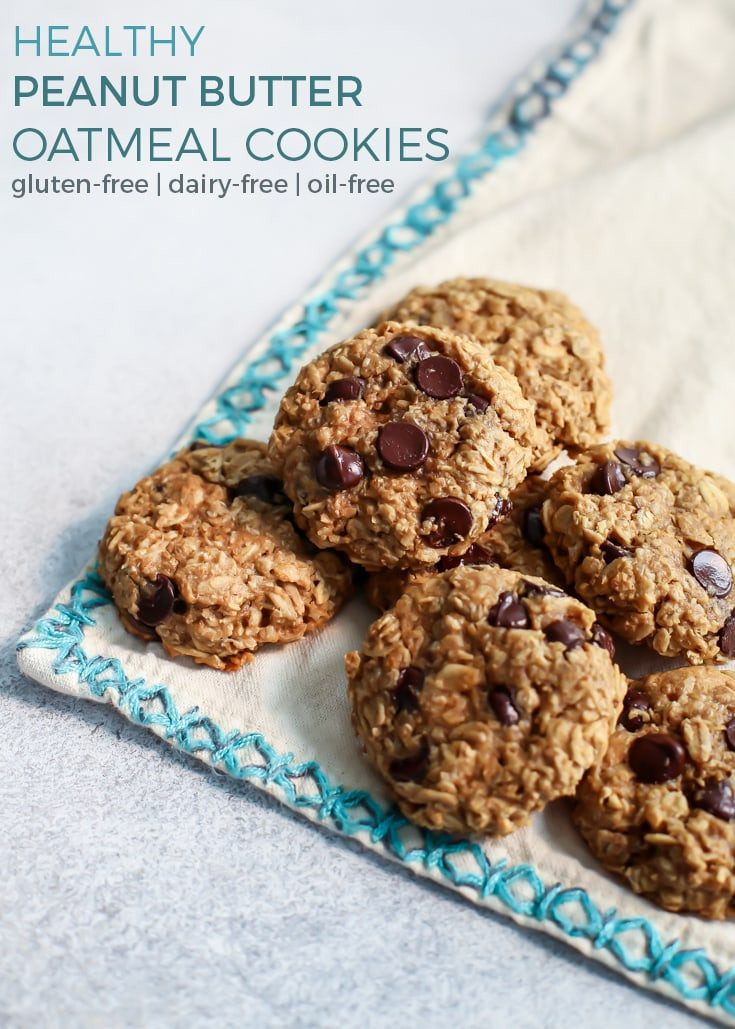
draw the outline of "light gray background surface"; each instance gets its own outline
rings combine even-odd
[[[119,493],[154,464],[249,342],[341,252],[435,167],[416,165],[383,170],[397,180],[395,197],[289,199],[10,197],[9,180],[20,174],[85,174],[84,169],[35,165],[20,168],[10,157],[8,137],[19,125],[117,124],[120,112],[10,111],[4,100],[2,149],[3,313],[0,407],[3,423],[0,595],[4,663],[0,700],[0,1024],[12,1026],[243,1025],[292,1026],[568,1026],[679,1027],[699,1021],[540,935],[529,933],[306,823],[253,789],[216,777],[105,708],[54,694],[21,678],[14,665],[14,641],[89,557]],[[335,113],[335,125],[447,125],[453,152],[466,143],[513,76],[563,31],[578,7],[576,0],[459,0],[452,4],[379,0],[360,7],[335,0],[250,2],[167,0],[100,5],[91,0],[6,0],[0,13],[0,46],[6,82],[12,74],[151,74],[152,62],[20,62],[11,57],[14,24],[206,24],[201,60],[185,68],[156,62],[156,72],[359,74],[365,83],[363,110]],[[327,124],[331,114],[259,110],[248,124]],[[194,124],[207,121],[191,109],[157,112],[158,124]],[[234,133],[247,120],[240,111],[217,114],[216,122]]]

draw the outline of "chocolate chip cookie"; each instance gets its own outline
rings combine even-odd
[[[297,640],[330,620],[351,591],[351,575],[337,554],[316,552],[297,532],[290,520],[291,506],[267,456],[265,444],[241,438],[221,448],[193,444],[121,497],[99,545],[99,569],[128,631],[146,640],[159,640],[170,656],[186,656],[217,669],[233,670],[249,660],[259,645]]]
[[[512,488],[523,478],[539,438],[531,404],[523,398],[516,378],[494,364],[485,348],[463,336],[439,329],[387,323],[336,345],[303,368],[281,402],[268,452],[282,474],[285,491],[294,502],[295,519],[317,546],[338,548],[367,569],[434,565],[441,555],[459,553],[483,533]]]
[[[564,578],[553,562],[544,543],[544,529],[541,517],[541,507],[545,494],[546,482],[537,476],[530,476],[510,493],[507,504],[495,512],[499,520],[463,553],[444,556],[429,570],[407,570],[385,569],[369,574],[366,589],[369,602],[381,612],[391,607],[409,584],[425,581],[430,575],[461,565],[494,564],[540,578],[553,585],[564,586]]]
[[[405,322],[436,325],[473,336],[488,348],[494,360],[517,377],[524,395],[535,403],[537,422],[547,435],[547,447],[534,461],[533,470],[542,470],[563,448],[575,453],[597,442],[608,427],[612,385],[604,370],[604,356],[597,331],[563,294],[482,278],[457,278],[434,286],[414,289],[384,316]]]
[[[609,870],[624,877],[633,889],[672,911],[693,911],[716,919],[735,914],[735,683],[732,674],[714,668],[688,667],[651,675],[630,685],[619,722],[602,762],[589,771],[579,788],[574,820],[595,857]]]
[[[720,661],[735,656],[735,595],[732,569],[735,558],[735,486],[714,473],[703,471],[662,447],[646,442],[617,442],[594,447],[573,466],[559,469],[551,478],[542,514],[551,555],[576,593],[598,613],[601,621],[631,643],[646,642],[662,655],[683,655],[692,663]]]
[[[353,651],[346,659],[354,727],[368,757],[391,787],[404,814],[419,825],[438,830],[506,834],[528,822],[530,815],[556,797],[573,794],[584,772],[604,755],[625,691],[625,681],[607,650],[610,642],[589,608],[540,580],[500,568],[461,566],[409,587],[394,607],[370,626],[361,654]]]

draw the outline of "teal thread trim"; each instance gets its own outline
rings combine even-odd
[[[317,762],[295,763],[293,754],[280,754],[258,733],[225,732],[197,708],[180,713],[165,685],[148,686],[143,678],[129,679],[119,659],[86,655],[83,646],[85,628],[96,625],[93,611],[111,601],[100,580],[92,573],[74,583],[69,604],[58,604],[17,647],[51,650],[57,654],[52,666],[56,675],[71,674],[99,700],[111,689],[117,694],[119,708],[138,724],[158,729],[163,737],[183,751],[211,762],[215,773],[262,784],[292,806],[310,813],[348,835],[366,834],[374,845],[406,864],[419,864],[453,885],[474,892],[480,900],[494,897],[513,913],[554,924],[566,937],[587,939],[594,950],[604,950],[628,970],[665,981],[685,999],[702,1001],[735,1017],[735,967],[722,974],[702,950],[682,950],[678,939],[666,943],[646,918],[618,919],[614,909],[602,913],[584,889],[545,884],[531,865],[509,866],[505,858],[491,864],[479,845],[414,828],[395,808],[383,808],[369,793],[332,785]],[[198,424],[193,436],[218,443],[241,434],[303,353],[326,330],[344,302],[359,299],[389,268],[397,253],[414,250],[452,217],[477,181],[523,147],[534,128],[552,112],[554,101],[563,95],[594,57],[633,0],[605,0],[581,37],[567,45],[538,78],[514,99],[505,126],[492,132],[477,151],[462,158],[452,175],[437,184],[425,201],[415,205],[358,254],[352,267],[338,275],[329,291],[304,305],[302,316],[294,324],[271,338],[267,352],[251,363],[237,383],[216,396],[216,413]],[[470,860],[473,867],[462,871],[455,861],[458,855]]]
[[[367,835],[372,843],[403,863],[419,865],[457,887],[473,891],[480,900],[493,897],[512,913],[555,925],[566,936],[588,940],[593,949],[606,951],[628,970],[645,975],[650,981],[665,980],[685,999],[702,1001],[735,1017],[735,967],[722,973],[702,949],[683,950],[679,940],[664,941],[656,928],[645,918],[618,918],[614,909],[602,913],[584,889],[545,884],[533,867],[526,864],[510,866],[504,858],[492,865],[479,844],[420,829],[410,824],[395,807],[385,808],[368,793],[331,784],[318,762],[295,762],[292,753],[279,753],[258,733],[226,732],[196,707],[180,713],[166,685],[147,685],[143,678],[128,678],[119,659],[87,656],[83,648],[84,629],[95,624],[94,611],[111,601],[100,579],[92,572],[73,585],[69,603],[57,605],[52,615],[36,623],[35,634],[20,642],[19,648],[40,648],[57,652],[52,668],[56,674],[74,674],[97,700],[114,690],[119,708],[135,723],[157,729],[163,737],[188,754],[205,759],[234,779],[257,782],[297,809],[309,812],[349,836]],[[472,863],[462,871],[455,862],[458,855]]]
[[[410,207],[399,220],[387,226],[378,237],[356,255],[353,266],[339,273],[328,290],[304,305],[301,315],[292,325],[271,337],[267,351],[251,362],[235,384],[225,389],[215,399],[216,411],[196,425],[193,436],[211,443],[222,443],[244,434],[253,414],[266,406],[269,393],[279,392],[281,382],[291,371],[302,355],[327,329],[340,310],[340,303],[360,299],[375,281],[383,277],[399,253],[412,251],[450,220],[465,199],[471,195],[474,185],[507,158],[520,152],[539,123],[551,115],[554,102],[563,95],[599,52],[601,47],[633,0],[605,0],[582,35],[564,47],[538,79],[526,87],[511,104],[506,123],[491,133],[477,150],[461,158],[450,176],[438,182],[426,199]]]

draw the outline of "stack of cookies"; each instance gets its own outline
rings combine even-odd
[[[448,832],[508,834],[557,797],[577,795],[574,820],[596,857],[640,891],[668,908],[725,917],[735,908],[735,679],[710,665],[735,655],[735,485],[651,443],[599,443],[607,428],[612,393],[597,332],[562,295],[481,279],[458,279],[412,292],[373,326],[328,350],[303,368],[282,400],[269,445],[241,439],[219,448],[197,442],[123,496],[100,544],[100,571],[130,632],[215,668],[236,669],[263,643],[288,643],[325,624],[351,593],[355,567],[367,573],[367,597],[382,613],[369,629],[362,651],[346,657],[355,732],[405,814],[419,825]],[[692,664],[630,684],[615,662],[614,635]],[[548,466],[564,452],[570,460],[549,477]]]

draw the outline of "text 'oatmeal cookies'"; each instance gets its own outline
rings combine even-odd
[[[483,347],[465,337],[438,329],[387,323],[334,346],[303,368],[281,402],[268,452],[281,472],[286,492],[293,502],[295,519],[318,547],[339,549],[365,568],[432,566],[442,554],[461,552],[485,530],[511,490],[524,476],[538,437],[531,403],[524,399],[516,379],[494,363]]]
[[[531,814],[558,797],[573,794],[584,772],[604,755],[625,691],[625,679],[611,658],[612,642],[588,607],[542,580],[499,568],[460,566],[412,587],[370,627],[362,651],[347,654],[348,690],[352,706],[354,727],[369,759],[390,786],[403,813],[418,825],[437,830],[506,834],[527,823]]]
[[[595,857],[611,871],[624,877],[633,890],[672,911],[690,911],[720,919],[735,913],[735,677],[722,670],[698,666],[658,673],[630,683],[619,722],[602,762],[589,771],[579,789],[574,821]]]
[[[550,479],[542,512],[547,542],[556,563],[576,593],[599,614],[601,622],[631,643],[646,642],[664,656],[684,655],[690,663],[715,662],[735,657],[735,593],[732,570],[735,563],[735,486],[723,477],[696,467],[661,446],[641,441],[610,443],[591,449],[574,465],[559,469]]]
[[[239,439],[221,448],[193,444],[121,497],[99,545],[99,573],[112,594],[126,629],[140,638],[160,641],[169,656],[186,656],[217,669],[234,670],[252,658],[252,652],[264,644],[294,641],[328,622],[351,592],[351,575],[339,555],[318,552],[296,532],[290,520],[291,508],[261,442]]]
[[[415,289],[382,316],[409,323],[429,324],[470,335],[486,346],[496,362],[518,378],[523,394],[535,404],[537,423],[546,435],[546,444],[532,464],[532,470],[541,470],[563,449],[575,452],[598,442],[608,427],[613,386],[604,370],[604,355],[597,331],[562,293],[523,286],[486,278],[457,278],[433,286],[422,286]]]

